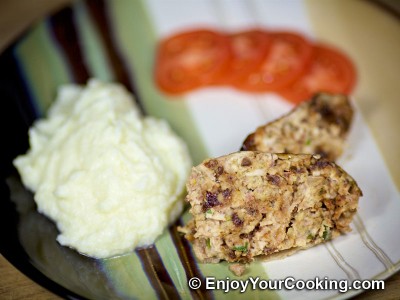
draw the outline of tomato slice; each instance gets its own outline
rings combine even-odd
[[[309,99],[312,95],[318,92],[324,92],[348,94],[352,91],[356,81],[356,73],[354,65],[346,55],[338,50],[322,44],[318,44],[314,46],[313,53],[313,59],[305,74],[289,87],[279,92],[283,97],[296,103]]]
[[[209,84],[215,81],[228,66],[231,55],[228,37],[217,32],[205,29],[200,29],[175,35],[161,42],[158,48],[155,70],[155,80],[159,87],[166,92],[175,94],[185,92],[192,89]]]
[[[229,35],[231,49],[232,51],[232,57],[229,66],[217,81],[216,84],[230,84],[238,80],[238,78],[242,77],[251,72],[255,71],[259,64],[261,64],[267,54],[272,39],[267,32],[259,29],[250,29],[245,31],[240,32]]]
[[[308,40],[298,34],[290,32],[276,32],[272,34],[272,43],[268,53],[260,65],[253,71],[239,78],[234,84],[237,88],[252,92],[257,92],[276,91],[294,82],[304,71],[310,60],[312,53],[312,47]]]

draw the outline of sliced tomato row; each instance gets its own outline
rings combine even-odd
[[[296,103],[308,99],[312,94],[322,91],[347,94],[351,92],[356,80],[356,73],[353,63],[345,54],[326,45],[312,43],[300,34],[292,32],[269,32],[264,30],[256,29],[230,34],[223,33],[206,29],[201,29],[177,34],[162,41],[158,46],[155,70],[155,79],[159,88],[165,92],[172,94],[180,94],[201,87],[213,85],[229,85],[248,92],[275,92]]]

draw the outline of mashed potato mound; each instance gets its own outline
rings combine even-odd
[[[91,80],[85,88],[75,85],[67,85],[62,87],[55,102],[48,112],[48,117],[37,121],[29,131],[30,149],[27,154],[17,157],[14,162],[25,185],[35,193],[34,197],[39,211],[55,221],[60,232],[57,239],[60,243],[92,257],[105,258],[129,252],[135,247],[149,245],[162,233],[163,229],[181,213],[186,180],[192,164],[186,145],[170,128],[165,121],[149,117],[142,117],[131,95],[120,85]]]

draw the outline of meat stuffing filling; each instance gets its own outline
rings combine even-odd
[[[321,156],[333,161],[337,159],[342,153],[352,120],[353,114],[353,110],[347,97],[343,95],[333,95],[325,93],[321,93],[314,96],[310,101],[304,102],[291,111],[290,113],[274,121],[262,126],[258,127],[255,132],[249,135],[243,143],[242,150],[259,151],[273,153],[295,153],[320,154]]]
[[[350,230],[349,225],[357,209],[358,200],[362,193],[355,182],[347,173],[334,163],[322,158],[318,155],[275,154],[249,151],[243,151],[212,159],[208,159],[198,166],[193,168],[187,184],[188,195],[186,199],[191,205],[190,211],[194,218],[185,226],[180,229],[188,240],[192,242],[195,253],[200,261],[208,263],[216,263],[222,260],[230,262],[251,262],[256,256],[269,255],[286,250],[294,250],[304,249],[334,238]]]

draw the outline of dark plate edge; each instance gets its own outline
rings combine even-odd
[[[0,194],[2,199],[0,201],[0,210],[4,212],[8,211],[8,214],[4,214],[2,218],[0,218],[0,230],[2,243],[0,245],[0,252],[6,260],[10,262],[13,266],[31,280],[55,294],[66,299],[87,299],[67,289],[46,276],[35,267],[31,262],[31,260],[21,244],[18,237],[18,225],[19,219],[15,205],[11,202],[10,193],[8,186],[2,178],[0,184]]]

